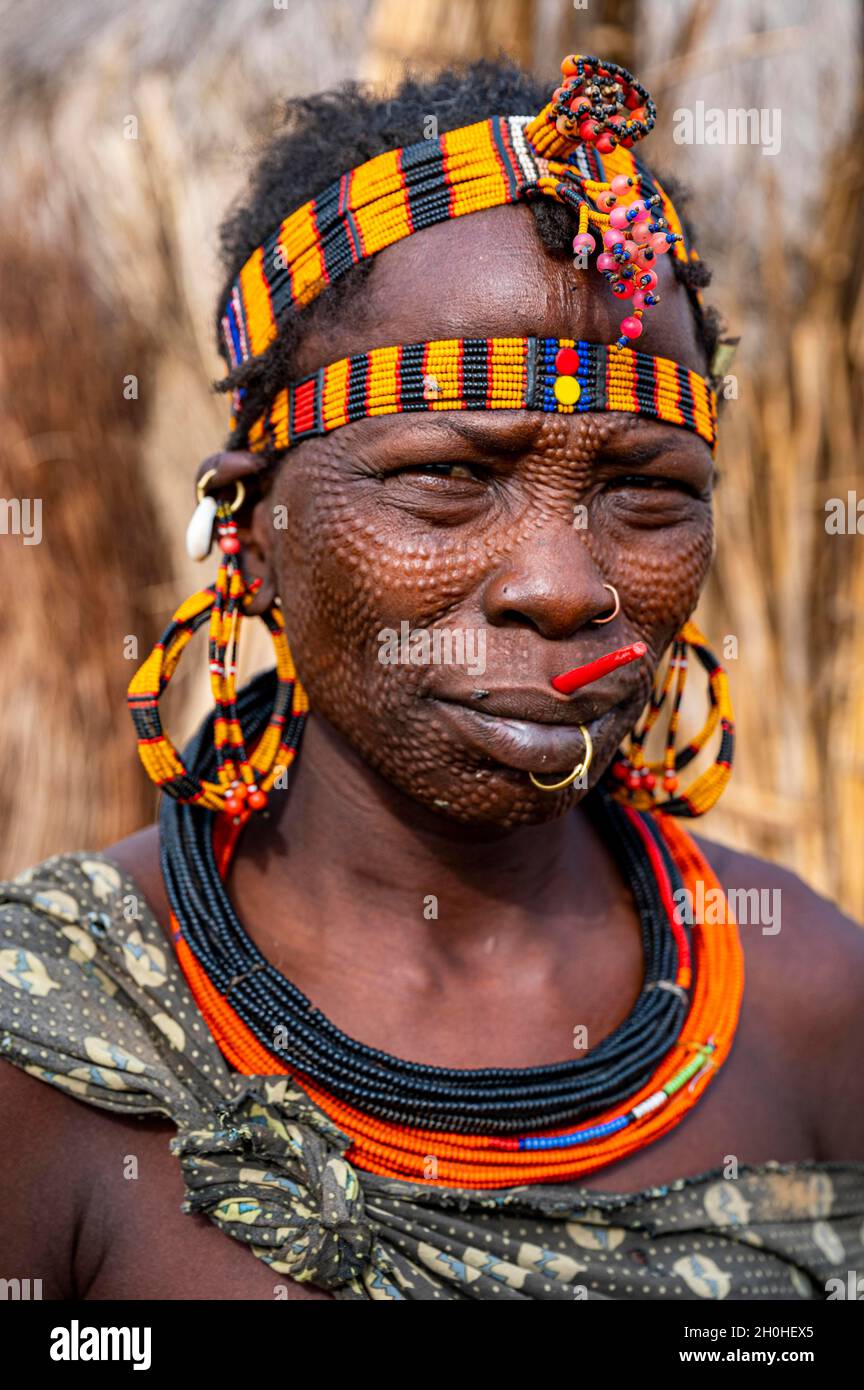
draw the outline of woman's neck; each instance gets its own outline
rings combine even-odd
[[[274,917],[289,903],[295,921],[298,895],[303,895],[304,917],[311,912],[332,931],[355,930],[357,919],[376,919],[372,930],[401,935],[427,923],[438,941],[452,947],[493,931],[517,938],[566,921],[568,934],[581,922],[594,923],[628,895],[606,847],[587,816],[578,812],[546,823],[503,830],[499,827],[464,824],[436,813],[395,788],[370,768],[324,720],[310,718],[288,795],[269,824],[244,837],[244,859],[252,872],[241,876],[245,892],[266,893]]]

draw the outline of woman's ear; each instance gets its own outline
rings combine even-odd
[[[241,547],[240,560],[243,573],[248,582],[259,578],[261,586],[243,610],[251,616],[259,614],[271,606],[278,592],[275,574],[271,561],[272,526],[268,496],[272,482],[272,466],[259,454],[236,450],[217,453],[204,460],[197,471],[196,484],[207,477],[206,492],[213,495],[233,493],[235,484],[241,483],[245,491],[243,501],[235,515]]]
[[[248,484],[246,498],[236,516],[239,538],[241,542],[240,560],[243,573],[247,582],[257,579],[261,581],[260,588],[244,607],[244,612],[250,615],[260,614],[269,608],[278,594],[278,589],[272,555],[273,536],[271,492],[272,474],[263,474]]]

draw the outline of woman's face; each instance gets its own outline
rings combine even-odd
[[[711,452],[690,431],[621,412],[559,416],[515,411],[473,411],[368,418],[305,443],[287,456],[256,518],[281,596],[290,646],[313,711],[334,726],[374,769],[418,801],[460,821],[510,826],[558,816],[585,792],[577,785],[553,796],[534,789],[528,770],[554,782],[581,761],[584,746],[577,725],[587,724],[595,746],[589,786],[600,776],[647,702],[656,661],[696,604],[712,553]],[[506,206],[434,226],[380,253],[365,287],[338,323],[309,332],[298,374],[371,347],[450,337],[558,336],[612,344],[624,311],[594,268],[580,270],[544,249],[529,209]],[[642,349],[705,372],[685,291],[675,282],[667,256],[660,267],[661,304],[646,313]],[[567,698],[551,689],[551,677],[637,639],[647,642],[649,655]],[[606,626],[592,625],[613,603],[604,582],[618,589],[622,612]],[[420,629],[428,634],[404,643],[399,662],[399,636]]]

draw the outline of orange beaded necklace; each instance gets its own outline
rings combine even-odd
[[[463,1188],[500,1188],[535,1183],[572,1180],[630,1155],[674,1128],[695,1105],[731,1049],[743,992],[743,958],[737,928],[725,911],[721,925],[693,923],[694,973],[692,1004],[680,1036],[651,1077],[634,1097],[591,1122],[593,1129],[611,1125],[641,1106],[644,1111],[636,1122],[577,1148],[541,1148],[516,1152],[515,1143],[496,1136],[448,1133],[398,1125],[376,1119],[337,1099],[312,1078],[287,1065],[258,1040],[211,981],[185,941],[177,917],[171,918],[178,959],[195,999],[223,1055],[236,1070],[247,1075],[289,1075],[352,1141],[346,1157],[357,1167],[376,1174]],[[668,817],[656,815],[655,822],[689,892],[696,897],[696,884],[721,892],[711,868],[688,834]],[[220,817],[215,824],[214,845],[219,872],[224,879],[248,812],[236,818]],[[689,967],[684,966],[675,984],[688,984]],[[567,1133],[565,1127],[545,1131],[543,1138]],[[652,1098],[663,1094],[665,1100],[651,1105]]]

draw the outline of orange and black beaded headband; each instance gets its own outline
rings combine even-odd
[[[522,408],[545,410],[625,410],[649,414],[693,430],[714,446],[716,406],[710,382],[676,363],[628,350],[643,331],[643,312],[658,300],[656,262],[667,251],[683,262],[696,259],[670,198],[630,149],[653,128],[656,111],[649,94],[625,69],[595,57],[575,55],[562,62],[563,82],[537,117],[495,116],[432,139],[381,154],[345,174],[318,196],[291,213],[246,262],[231,290],[221,320],[225,352],[232,369],[262,354],[273,343],[285,312],[305,306],[358,263],[411,234],[443,220],[544,195],[573,209],[579,223],[573,250],[591,255],[599,248],[591,226],[603,241],[595,265],[627,310],[612,352],[604,346],[542,339],[453,340],[380,349],[336,363],[280,392],[269,411],[247,431],[252,450],[285,449],[302,439],[368,415],[427,409]],[[554,367],[562,348],[579,356],[570,370]],[[234,394],[235,418],[243,406],[243,389]]]
[[[270,446],[282,450],[361,418],[403,412],[486,409],[524,409],[547,412],[633,411],[695,431],[713,448],[716,440],[716,399],[708,381],[693,371],[666,358],[569,339],[518,337],[486,339],[451,339],[381,348],[339,360],[278,393],[266,414],[249,431],[249,448],[255,450]]]

